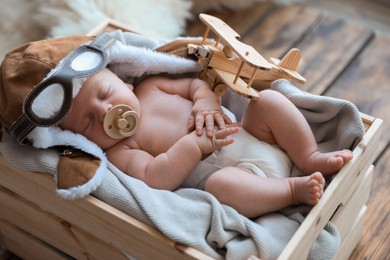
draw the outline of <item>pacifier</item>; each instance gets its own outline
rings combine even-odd
[[[139,125],[139,115],[130,107],[126,105],[117,105],[112,107],[106,114],[104,118],[103,124],[104,130],[107,135],[115,139],[120,139],[132,136],[136,131]]]

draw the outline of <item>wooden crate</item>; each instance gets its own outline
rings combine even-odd
[[[79,259],[89,258],[104,259],[112,258],[123,259],[128,255],[138,258],[183,259],[206,259],[210,257],[194,249],[177,243],[165,237],[159,232],[130,216],[91,196],[82,199],[71,201],[60,199],[55,193],[55,183],[50,175],[43,173],[34,173],[17,168],[7,162],[4,158],[0,156],[0,232],[2,236],[2,242],[7,249],[24,258],[31,258],[42,259],[42,255],[54,259],[61,259],[70,256]],[[342,243],[338,253],[335,259],[345,259],[353,250],[361,234],[367,202],[369,195],[374,168],[372,164],[379,141],[382,120],[365,115],[361,116],[368,130],[359,144],[353,151],[354,157],[335,177],[326,190],[318,205],[313,208],[282,253],[279,259],[305,259],[313,242],[319,234],[326,223],[330,220],[337,226],[340,232]]]
[[[113,207],[91,196],[72,201],[62,200],[55,193],[55,183],[50,175],[43,173],[34,173],[20,169],[9,164],[4,158],[0,156],[0,242],[8,249],[23,258],[41,258],[60,259],[72,257],[79,259],[91,258],[102,259],[112,258],[123,259],[129,257],[159,259],[210,259],[204,253],[169,239],[156,230]],[[354,158],[344,166],[331,182],[320,201],[311,211],[281,254],[279,259],[305,259],[314,241],[329,220],[335,224],[340,232],[342,243],[335,259],[344,259],[348,257],[356,245],[361,234],[374,168],[373,163],[379,142],[382,120],[363,114],[362,119],[366,127],[366,132],[362,140],[353,151]],[[109,18],[88,34],[95,35],[103,31],[118,29],[129,29]]]
[[[109,18],[107,18],[104,20],[95,27],[89,31],[86,35],[89,36],[96,36],[102,33],[103,32],[108,32],[116,30],[119,30],[128,31],[141,34],[141,33],[136,31],[128,26],[116,20]]]

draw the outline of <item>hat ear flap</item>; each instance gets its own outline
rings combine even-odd
[[[59,162],[57,168],[57,189],[69,189],[82,186],[91,180],[100,166],[101,160],[98,158],[90,155],[81,151],[71,148],[67,148],[60,157]]]
[[[106,163],[102,159],[81,151],[74,148],[67,148],[60,157],[57,167],[57,194],[64,199],[75,199],[84,197],[94,191],[101,183],[105,173]]]
[[[67,130],[63,130],[58,127],[37,127],[30,133],[29,137],[32,141],[32,145],[37,148],[46,148],[58,146],[65,147],[73,147],[63,151],[57,169],[57,179],[58,185],[57,194],[64,199],[72,199],[81,198],[93,192],[102,182],[106,173],[107,167],[107,159],[103,151],[95,144],[82,135],[71,132]]]

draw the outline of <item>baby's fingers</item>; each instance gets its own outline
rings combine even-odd
[[[231,137],[229,137],[230,135],[238,132],[240,128],[238,127],[228,127],[230,128],[220,129],[222,130],[217,130],[214,135],[213,138],[214,147],[215,147],[219,148],[233,143],[234,141],[235,140]]]
[[[224,146],[226,146],[232,144],[234,141],[234,139],[230,137],[221,139],[216,139],[215,137],[211,138],[213,139],[213,143],[214,149],[218,149]]]
[[[224,139],[230,135],[237,133],[239,131],[240,127],[236,126],[232,126],[219,130],[217,130],[214,135],[216,139]]]
[[[203,114],[197,114],[195,118],[195,124],[196,132],[198,136],[202,135],[203,131],[204,123],[205,125],[205,119]]]
[[[191,115],[188,122],[188,126],[187,126],[189,131],[191,132],[192,131],[195,129],[195,120],[194,116]]]
[[[214,125],[216,124],[218,127],[218,129],[225,129],[227,124],[231,124],[232,122],[228,116],[226,114],[217,112],[219,113],[209,114],[206,117],[206,125],[207,135],[210,137],[212,137],[214,130]]]
[[[233,123],[231,119],[230,120],[229,116],[224,113],[221,114],[221,115],[224,122],[224,124],[232,124]]]
[[[205,123],[207,136],[212,137],[214,130],[214,115],[212,114],[206,114],[205,119]]]
[[[231,122],[230,118],[226,115],[222,113],[218,113],[214,116],[216,124],[218,125],[219,129],[224,129],[226,126],[226,124],[230,124]]]

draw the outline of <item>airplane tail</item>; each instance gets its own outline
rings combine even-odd
[[[296,71],[297,68],[300,60],[301,58],[301,54],[300,50],[293,48],[281,59],[278,65],[278,66],[289,70]]]
[[[270,60],[282,70],[296,80],[301,83],[305,83],[306,79],[300,75],[297,71],[297,68],[302,55],[301,54],[300,50],[293,48],[280,60],[273,58]]]

